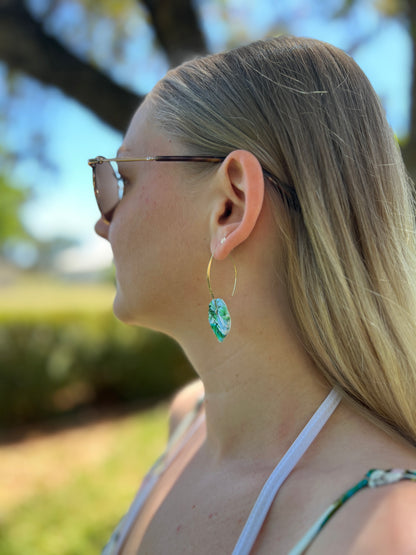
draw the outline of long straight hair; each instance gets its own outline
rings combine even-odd
[[[262,167],[295,192],[298,208],[285,204],[283,221],[278,221],[284,236],[285,279],[293,312],[303,344],[330,384],[339,386],[347,398],[416,445],[416,273],[414,209],[412,186],[404,168],[399,149],[378,98],[365,75],[349,55],[329,44],[311,39],[280,37],[258,42],[224,53],[192,60],[170,72],[156,87],[151,95],[157,124],[195,153],[225,156],[234,149],[245,149],[256,155]],[[272,195],[279,191],[266,179]]]

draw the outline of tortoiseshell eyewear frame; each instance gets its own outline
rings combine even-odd
[[[98,207],[104,220],[108,223],[110,223],[114,213],[123,195],[123,188],[120,184],[121,178],[117,176],[110,162],[122,163],[127,162],[188,162],[219,163],[224,161],[225,157],[213,156],[161,156],[146,156],[130,158],[107,158],[100,156],[88,160],[88,165],[92,168],[93,174],[93,182],[94,192]],[[282,195],[292,206],[297,207],[298,203],[297,196],[294,188],[282,183],[268,171],[263,169],[265,176],[273,183],[277,186]]]

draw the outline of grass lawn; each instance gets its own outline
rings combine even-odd
[[[40,320],[47,315],[64,313],[69,312],[91,314],[97,315],[101,312],[111,312],[115,291],[115,285],[108,283],[64,282],[41,274],[21,276],[12,282],[0,286],[0,317],[17,319],[23,316]]]
[[[58,432],[32,437],[22,442],[0,446],[0,468],[3,484],[0,496],[0,554],[5,555],[86,555],[99,553],[117,522],[127,509],[144,474],[164,448],[167,431],[167,405],[163,404],[155,408],[132,415],[97,421]]]

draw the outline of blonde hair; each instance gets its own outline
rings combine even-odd
[[[157,123],[195,153],[224,156],[234,149],[246,149],[256,155],[264,169],[293,191],[298,200],[299,208],[286,204],[283,227],[285,240],[285,278],[299,332],[306,349],[331,384],[337,384],[347,397],[416,445],[416,287],[416,268],[412,187],[404,168],[400,153],[377,96],[363,72],[346,53],[328,44],[312,39],[279,37],[258,42],[224,53],[193,60],[168,73],[151,94]],[[266,180],[270,188],[281,193],[279,186]]]

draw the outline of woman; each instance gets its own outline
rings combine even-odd
[[[111,243],[117,273],[116,316],[123,321],[162,331],[178,340],[202,381],[183,391],[173,403],[171,425],[174,436],[161,463],[148,475],[130,511],[107,548],[107,553],[285,554],[289,553],[416,553],[416,495],[415,474],[404,469],[416,468],[416,348],[415,244],[412,191],[395,141],[376,95],[365,76],[350,57],[330,45],[315,40],[281,37],[184,63],[161,80],[135,114],[116,159],[124,185],[123,199],[118,200],[116,182],[108,160],[92,159],[97,199],[102,213],[95,230]]]

